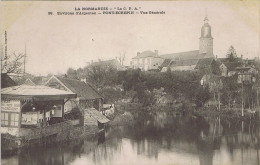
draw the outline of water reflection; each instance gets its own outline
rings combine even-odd
[[[161,165],[170,164],[205,165],[220,165],[224,164],[231,165],[259,165],[259,142],[260,138],[259,129],[259,122],[253,121],[227,120],[218,116],[212,117],[207,117],[195,116],[190,114],[186,115],[179,115],[162,112],[160,113],[151,114],[148,116],[142,116],[134,125],[122,127],[111,128],[107,130],[105,134],[101,134],[98,138],[89,140],[80,140],[75,142],[43,148],[41,147],[34,147],[23,152],[17,156],[2,159],[2,164],[41,165],[45,164],[52,165],[62,165],[66,164],[75,165],[81,164],[98,165],[119,165],[123,164],[128,165],[138,164],[145,165],[157,164]]]

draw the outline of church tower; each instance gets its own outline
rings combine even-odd
[[[202,53],[206,53],[205,58],[208,58],[213,57],[214,59],[213,48],[213,37],[211,35],[211,26],[209,25],[207,15],[206,15],[204,19],[204,24],[201,29],[201,33],[199,46],[199,51],[200,55]]]

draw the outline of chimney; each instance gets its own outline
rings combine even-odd
[[[243,59],[243,55],[241,53],[241,59]]]
[[[218,55],[216,55],[216,59],[218,59]]]
[[[158,56],[158,50],[155,50],[155,56]]]
[[[141,55],[140,54],[140,52],[137,52],[137,56]]]

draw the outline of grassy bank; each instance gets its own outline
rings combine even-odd
[[[215,107],[203,107],[199,108],[186,103],[174,104],[156,104],[152,106],[147,106],[145,107],[141,105],[143,104],[131,103],[121,103],[116,105],[115,117],[113,118],[111,122],[111,126],[120,125],[124,125],[130,123],[131,125],[132,120],[136,120],[137,118],[141,118],[146,116],[150,114],[154,114],[158,112],[164,112],[171,113],[177,115],[185,114],[189,114],[197,116],[208,117],[220,117],[224,119],[233,120],[250,120],[248,119],[256,120],[260,120],[259,114],[258,112],[254,113],[251,112],[253,111],[244,110],[244,116],[241,115],[241,109],[233,109],[229,110],[228,108],[224,108],[224,107],[220,110],[219,110]]]

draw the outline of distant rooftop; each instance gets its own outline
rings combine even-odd
[[[205,54],[206,53],[202,54],[199,54],[199,50],[194,50],[190,51],[182,52],[167,54],[161,55],[159,56],[166,59],[181,60],[197,59],[199,59],[204,58]]]
[[[149,50],[145,51],[144,51],[140,53],[137,53],[137,57],[136,55],[133,59],[143,58],[152,57],[156,57],[160,58],[161,57],[157,55],[159,54],[155,54],[157,53]]]
[[[85,100],[94,99],[103,98],[91,85],[82,81],[74,79],[61,77],[57,77],[64,85],[74,93],[78,94],[77,95],[80,99]]]

